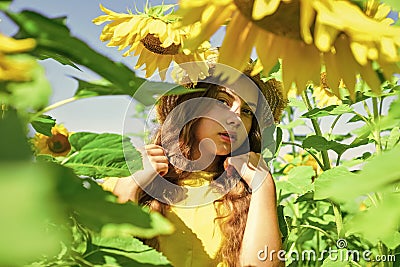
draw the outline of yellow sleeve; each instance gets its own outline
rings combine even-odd
[[[102,188],[107,191],[113,192],[114,189],[119,178],[117,177],[107,177],[109,178],[104,178],[102,183],[99,183]]]

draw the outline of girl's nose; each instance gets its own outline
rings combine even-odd
[[[241,122],[240,115],[240,111],[239,114],[236,112],[230,112],[228,116],[226,121],[228,125],[232,127],[237,128],[240,126]]]

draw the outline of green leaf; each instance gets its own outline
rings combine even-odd
[[[361,139],[357,138],[350,144],[349,145],[340,143],[336,141],[332,140],[328,141],[328,140],[321,136],[316,135],[312,135],[310,136],[309,136],[303,141],[302,146],[304,148],[313,148],[317,150],[317,151],[332,150],[336,152],[336,153],[340,155],[344,153],[347,150],[351,148],[357,147],[369,143],[369,139]]]
[[[341,115],[346,113],[350,113],[354,110],[353,109],[347,105],[332,105],[321,109],[317,108],[315,108],[303,114],[301,117],[306,118],[313,119],[326,116],[333,115]]]
[[[324,137],[316,135],[312,135],[310,136],[309,136],[304,140],[302,144],[303,148],[313,148],[317,150],[318,151],[334,150],[336,153],[341,154],[347,149],[347,145],[343,144],[337,142],[332,140],[328,141]]]
[[[123,64],[114,62],[108,58],[96,52],[92,49],[84,42],[70,35],[69,29],[58,19],[50,19],[31,11],[23,11],[20,13],[7,12],[6,14],[20,27],[20,32],[16,35],[20,38],[25,38],[30,37],[35,38],[37,42],[37,46],[33,53],[44,57],[47,55],[57,55],[56,60],[61,58],[69,60],[75,64],[84,65],[106,79],[117,87],[133,92],[146,80],[137,77],[133,71]],[[60,63],[65,63],[62,59]]]
[[[52,135],[51,130],[54,125],[55,127],[56,122],[57,121],[50,116],[46,115],[41,115],[41,116],[34,119],[31,123],[32,127],[39,133],[43,134],[47,136],[51,136]]]
[[[291,107],[294,107],[299,109],[299,111],[303,111],[308,109],[307,108],[305,104],[302,100],[295,98],[290,97],[289,100],[289,104],[287,104]]]
[[[118,264],[117,266],[171,266],[166,257],[154,249],[144,244],[137,239],[130,237],[102,237],[96,234],[93,238],[93,244],[97,246],[95,251],[88,253],[91,255],[86,258],[92,263],[96,264],[105,264],[113,261]]]
[[[277,210],[279,225],[280,231],[282,235],[282,239],[283,237],[285,239],[288,235],[289,230],[285,219],[284,212],[284,206],[282,205],[278,205]]]
[[[394,248],[400,245],[400,242],[398,234],[398,223],[400,220],[400,213],[398,208],[400,205],[400,198],[399,194],[386,194],[381,202],[375,207],[370,207],[367,211],[358,213],[344,224],[348,234],[362,234],[367,240],[373,244],[377,244],[378,240],[386,240],[386,242]],[[378,226],[380,227],[371,227],[372,225]]]
[[[56,179],[58,179],[57,193],[59,198],[70,213],[75,217],[77,221],[93,231],[100,233],[105,237],[126,236],[136,236],[146,238],[150,238],[162,234],[171,234],[174,230],[173,226],[160,214],[156,212],[150,213],[147,208],[140,207],[132,202],[121,204],[115,202],[115,196],[110,193],[105,191],[96,183],[89,179],[79,179],[70,169],[54,164],[50,164],[59,171]]]
[[[400,131],[399,127],[396,127],[392,129],[388,138],[387,141],[386,149],[389,150],[393,149],[398,143],[400,139]]]
[[[8,9],[10,4],[11,4],[12,0],[0,0],[0,10],[3,10],[4,11]]]
[[[345,167],[340,166],[325,171],[316,179],[314,183],[315,187],[314,198],[315,200],[319,200],[329,198],[337,195],[338,191],[344,189],[344,186],[339,181],[346,179],[350,182],[356,175],[352,173]]]
[[[25,133],[25,129],[18,117],[16,111],[10,110],[6,111],[4,117],[0,119],[0,162],[21,161],[25,161],[29,160],[32,156],[32,152],[28,144],[27,139]]]
[[[349,267],[353,265],[349,265],[348,261],[340,260],[336,260],[332,259],[329,257],[328,257],[322,262],[324,263],[320,266],[323,267]],[[345,259],[346,252],[342,250],[339,250],[334,256],[338,257],[339,258],[341,254],[343,255],[342,258]]]
[[[96,178],[111,177],[127,177],[132,173],[142,168],[142,162],[141,155],[132,145],[129,138],[116,134],[107,133],[101,134],[94,133],[80,132],[72,134],[69,138],[71,146],[71,151],[66,159],[64,159],[62,164],[73,169],[79,175],[83,175]]]
[[[399,1],[395,0],[385,0],[384,3],[392,7],[392,9],[397,10],[395,11],[400,11],[400,5]]]
[[[50,258],[57,255],[61,247],[59,242],[64,242],[68,243],[69,238],[68,233],[61,225],[67,222],[67,217],[62,206],[61,206],[58,198],[54,192],[56,187],[57,179],[53,169],[46,166],[27,163],[14,162],[16,163],[0,163],[0,208],[1,212],[0,229],[0,266],[25,266],[25,264],[35,260],[43,254]]]
[[[371,192],[375,192],[389,187],[396,183],[400,182],[400,170],[397,165],[400,154],[400,147],[396,147],[390,151],[377,156],[366,163],[362,170],[356,174],[351,173],[344,167],[337,167],[324,172],[315,182],[315,199],[331,198],[340,201],[346,201],[353,200],[356,196],[364,195]]]
[[[39,64],[38,64],[34,58],[28,55],[15,55],[11,57],[15,60],[24,64],[31,64],[30,73],[32,79],[31,81],[23,82],[10,82],[5,85],[6,90],[9,94],[6,98],[5,103],[12,106],[19,111],[28,110],[38,110],[46,106],[48,103],[49,98],[52,92],[51,89],[50,84],[47,79],[44,68]]]
[[[278,190],[282,189],[283,193],[287,192],[299,194],[304,194],[309,191],[313,190],[314,186],[311,178],[316,174],[311,166],[297,166],[290,170],[288,174],[287,178],[282,178],[276,182],[276,186]]]

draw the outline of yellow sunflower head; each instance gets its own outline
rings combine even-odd
[[[14,81],[18,82],[27,81],[31,79],[31,74],[30,70],[33,66],[35,62],[31,60],[22,59],[11,55],[31,50],[35,47],[36,43],[34,39],[29,39],[17,40],[10,37],[4,35],[0,33],[0,81]]]
[[[62,156],[66,156],[70,152],[71,148],[68,138],[70,134],[66,128],[62,125],[55,125],[51,130],[52,136],[47,136],[40,133],[36,133],[32,141],[36,151],[36,154],[46,154],[51,155],[55,157]]]
[[[201,62],[189,70],[191,77],[195,77],[207,75],[208,71],[206,64],[202,63],[203,57],[203,52],[209,47],[208,42],[202,42],[198,49],[191,54],[183,48],[183,42],[191,33],[196,31],[193,25],[178,29],[174,25],[181,19],[171,11],[175,5],[165,5],[150,7],[146,7],[145,12],[136,14],[130,13],[116,13],[100,5],[101,10],[106,14],[98,17],[92,21],[96,24],[101,24],[105,22],[111,22],[104,27],[100,38],[103,41],[109,41],[108,46],[117,46],[119,51],[128,48],[122,56],[139,56],[135,69],[144,66],[146,73],[146,78],[150,77],[157,69],[162,80],[166,78],[166,72],[172,61],[174,61],[179,64],[189,62],[199,61]]]
[[[221,1],[205,0],[200,1],[180,0],[183,26],[198,24],[202,24],[201,30],[186,41],[187,47],[193,50],[200,43],[207,40],[222,26],[228,22],[224,39],[220,51],[219,63],[228,65],[240,71],[244,69],[247,61],[254,47],[259,59],[255,70],[259,71],[263,69],[267,72],[275,65],[278,59],[282,59],[282,78],[286,94],[295,84],[298,92],[302,92],[310,81],[319,84],[321,70],[325,68],[327,73],[327,82],[335,95],[340,96],[338,86],[342,79],[353,99],[358,74],[362,77],[374,92],[380,93],[380,79],[372,67],[372,62],[377,62],[386,79],[390,79],[394,73],[400,72],[397,63],[400,58],[399,52],[400,44],[400,27],[392,25],[393,20],[386,16],[391,9],[375,0],[368,0],[366,10],[362,10],[357,4],[351,1],[323,0],[225,0]],[[233,81],[238,77],[226,77]]]

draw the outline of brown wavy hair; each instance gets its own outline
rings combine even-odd
[[[224,237],[218,255],[219,260],[225,259],[226,263],[230,266],[234,267],[239,266],[240,254],[241,245],[245,229],[251,196],[249,188],[246,182],[245,183],[234,169],[228,177],[223,167],[223,163],[227,156],[218,156],[220,163],[215,171],[216,173],[215,178],[222,176],[224,178],[213,181],[212,186],[226,193],[219,199],[213,202],[217,215],[216,222],[219,223],[221,231]],[[217,85],[205,83],[198,83],[195,88],[205,88],[205,92],[199,92],[189,93],[182,95],[171,95],[161,97],[157,106],[157,112],[158,120],[161,124],[165,122],[167,116],[173,108],[187,100],[199,97],[205,97],[216,98],[218,92],[221,88]],[[172,147],[172,151],[167,152],[175,155],[175,150],[180,150],[182,154],[186,159],[193,160],[194,138],[194,130],[199,119],[193,119],[181,129],[176,128],[172,123],[163,129],[163,133],[172,136],[179,134],[179,143]],[[264,98],[266,98],[272,112],[274,121],[278,120],[286,103],[281,92],[280,84],[274,80],[270,80],[270,88],[266,87],[260,88],[261,93],[265,97],[259,97],[256,113],[260,106],[266,105]],[[138,193],[138,204],[147,205],[153,210],[165,215],[169,205],[164,203],[172,203],[176,201],[180,194],[179,192],[174,192],[164,197],[163,201],[159,201],[146,192],[150,192],[154,189],[152,182],[144,192],[141,188]],[[250,151],[261,153],[261,134],[259,125],[256,116],[253,116],[252,125],[248,137]],[[163,177],[168,181],[174,184],[178,184],[191,173],[174,167],[170,161],[168,173]],[[149,240],[144,240],[145,243],[159,250],[157,237]],[[161,146],[161,128],[156,132],[153,143]],[[188,160],[176,158],[175,161],[188,162]],[[168,140],[169,136],[163,136],[164,140]],[[179,121],[180,118],[174,118],[174,122]],[[273,94],[273,98],[271,98],[271,90],[274,90]]]

